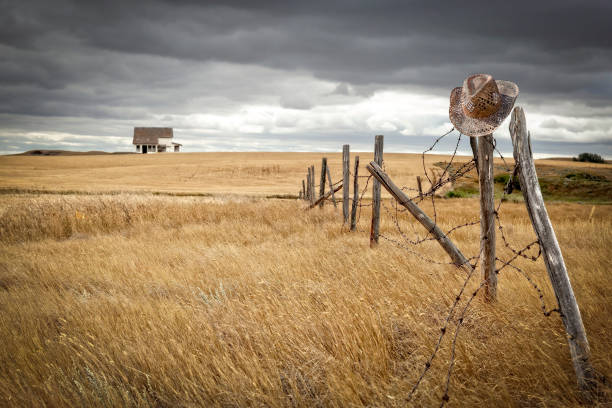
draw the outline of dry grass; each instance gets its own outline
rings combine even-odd
[[[9,188],[60,191],[74,190],[89,192],[169,192],[225,194],[230,193],[257,196],[276,194],[290,194],[297,195],[308,166],[314,164],[317,168],[317,184],[322,156],[327,156],[333,182],[342,179],[341,153],[182,153],[178,154],[37,157],[31,156],[0,156],[0,190]],[[403,185],[416,186],[415,175],[422,175],[421,156],[412,154],[385,154],[385,161],[394,179]],[[352,153],[360,155],[360,174],[367,174],[365,166],[373,157],[372,153]],[[437,162],[448,159],[448,156],[427,155],[426,166],[428,170]],[[467,158],[458,158],[463,162]]]
[[[405,399],[431,351],[447,311],[464,276],[450,266],[428,264],[385,241],[375,250],[369,250],[367,234],[344,232],[332,207],[303,213],[301,204],[292,201],[246,200],[125,195],[102,196],[6,196],[2,197],[0,271],[0,367],[0,401],[5,406],[405,406]],[[571,406],[579,403],[560,318],[542,316],[536,294],[519,274],[505,270],[500,277],[500,302],[492,307],[477,300],[459,337],[456,371],[451,382],[451,406]],[[598,205],[589,223],[590,206],[551,203],[550,210],[563,249],[590,338],[595,366],[609,377],[612,373],[609,259],[612,240],[611,207]],[[413,402],[417,406],[439,406],[449,349],[446,342]],[[505,203],[503,217],[513,243],[518,247],[534,239],[522,205]],[[477,216],[476,199],[439,201],[438,209],[445,229]],[[456,232],[455,239],[466,254],[477,253],[478,231],[477,227]],[[547,303],[552,306],[554,297],[548,287],[542,262],[533,264],[521,263],[545,289]],[[434,244],[424,250],[441,261],[447,258]],[[383,234],[393,234],[393,224],[383,215]],[[368,217],[362,216],[360,228],[367,229]]]
[[[431,264],[383,239],[375,251],[368,246],[369,217],[365,208],[359,224],[362,232],[350,233],[341,227],[339,214],[330,207],[306,212],[298,201],[257,199],[266,194],[295,194],[307,164],[320,163],[321,154],[247,154],[239,153],[142,156],[38,157],[0,157],[0,188],[89,191],[91,195],[0,195],[0,406],[406,406],[405,399],[429,356],[464,275],[450,266]],[[576,406],[580,401],[559,316],[543,317],[537,295],[520,274],[505,269],[500,276],[500,302],[491,306],[476,299],[460,332],[449,406]],[[549,207],[590,339],[594,366],[609,378],[612,374],[611,289],[609,270],[612,242],[612,206],[550,203]],[[411,404],[418,406],[439,406],[450,350],[448,338]],[[535,239],[522,203],[504,203],[501,216],[513,246],[521,247]],[[478,203],[475,199],[437,200],[438,220],[444,229],[478,218]],[[409,185],[421,171],[421,163],[410,155],[386,155],[386,164],[396,181]],[[556,305],[542,263],[518,262],[544,290],[548,308]],[[466,256],[478,253],[479,227],[455,231],[452,236]],[[154,196],[145,191],[215,193],[210,197]],[[423,245],[422,253],[444,263],[447,256],[432,242]],[[389,215],[383,211],[382,233],[397,236]],[[340,155],[328,155],[334,179],[339,179]],[[401,220],[407,231],[423,233],[408,217]],[[131,191],[139,194],[95,194],[101,191]],[[446,157],[429,157],[427,167]],[[510,255],[499,241],[501,258]],[[364,165],[371,155],[361,154]]]

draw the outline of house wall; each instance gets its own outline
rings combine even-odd
[[[152,153],[156,153],[157,151],[157,145],[146,145],[147,147],[147,154]],[[144,145],[134,145],[135,147],[135,151],[138,153],[142,153],[142,146],[146,146]]]
[[[172,138],[159,138],[158,140],[158,144],[161,145],[171,146],[172,144]]]

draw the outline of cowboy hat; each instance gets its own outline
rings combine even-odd
[[[449,118],[456,129],[466,135],[476,137],[487,135],[493,133],[510,113],[513,107],[519,92],[518,86],[514,82],[499,80],[494,80],[492,76],[487,74],[475,74],[466,78],[463,83],[463,87],[459,87],[452,89],[450,97]]]

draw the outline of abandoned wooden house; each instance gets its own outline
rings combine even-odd
[[[173,142],[173,128],[155,127],[134,127],[133,143],[136,147],[136,152],[145,154],[150,153],[173,152],[179,152],[182,144]]]

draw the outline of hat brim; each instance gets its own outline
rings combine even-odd
[[[449,117],[451,122],[456,129],[463,134],[474,137],[484,136],[490,134],[500,126],[504,120],[511,112],[519,92],[518,87],[515,83],[509,81],[495,80],[502,99],[501,107],[497,111],[489,116],[481,118],[473,118],[466,116],[463,110],[462,105],[463,96],[461,87],[455,88],[451,91],[449,113]]]

